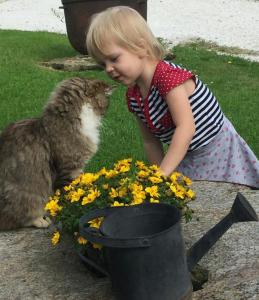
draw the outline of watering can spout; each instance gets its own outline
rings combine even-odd
[[[187,251],[187,263],[189,271],[192,271],[193,268],[198,262],[209,250],[224,233],[235,223],[239,222],[258,221],[258,217],[255,211],[246,199],[241,193],[237,193],[237,195],[230,211],[221,221],[212,228],[201,238]]]

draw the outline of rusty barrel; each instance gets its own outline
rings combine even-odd
[[[139,12],[146,20],[147,16],[147,0],[89,0],[61,0],[63,5],[64,12],[66,25],[67,35],[71,45],[77,51],[82,54],[87,54],[86,44],[86,36],[91,18],[93,14],[100,12],[109,7],[118,6],[118,5],[129,6],[133,8]]]

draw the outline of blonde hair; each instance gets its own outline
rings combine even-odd
[[[127,6],[115,6],[107,9],[97,14],[93,15],[91,23],[89,27],[86,40],[87,50],[90,56],[91,56],[98,62],[102,62],[103,56],[105,56],[105,46],[111,41],[117,43],[117,45],[130,51],[136,54],[140,53],[145,48],[148,56],[154,59],[162,59],[164,55],[164,50],[162,46],[153,34],[144,18],[135,10]]]

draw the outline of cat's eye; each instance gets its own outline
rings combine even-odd
[[[98,62],[98,65],[103,68],[105,69],[106,65],[104,62]]]

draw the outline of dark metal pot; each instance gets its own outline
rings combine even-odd
[[[233,223],[247,221],[259,221],[256,213],[244,197],[239,192],[229,214],[224,218],[190,248],[186,257],[181,229],[181,213],[177,208],[166,204],[145,204],[134,206],[102,209],[94,211],[82,217],[79,223],[80,234],[91,242],[100,244],[104,246],[103,251],[106,268],[101,267],[90,261],[90,265],[105,274],[109,274],[115,294],[119,300],[176,300],[191,299],[192,287],[189,272],[200,259]],[[101,216],[105,217],[99,230],[85,226],[90,220]]]
[[[92,15],[101,11],[109,7],[118,6],[118,5],[129,6],[135,9],[146,19],[147,15],[147,0],[61,0],[63,5],[64,12],[67,32],[68,38],[71,44],[75,50],[82,54],[87,54],[86,44],[86,36],[91,18]]]

